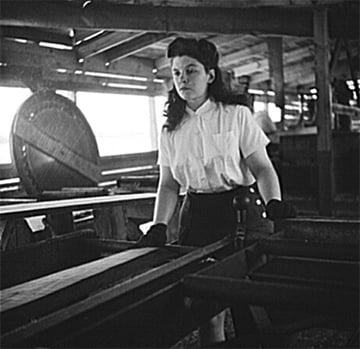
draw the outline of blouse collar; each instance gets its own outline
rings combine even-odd
[[[187,105],[185,110],[186,112],[189,116],[196,116],[204,114],[215,108],[216,103],[210,98],[209,98],[195,111],[194,111],[189,107]]]

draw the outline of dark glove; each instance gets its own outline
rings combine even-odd
[[[297,214],[294,206],[288,202],[275,199],[272,199],[267,203],[266,208],[266,213],[268,218],[272,220],[297,217],[296,216]]]
[[[166,225],[162,223],[157,223],[159,224],[152,225],[148,231],[146,235],[144,235],[136,242],[136,246],[139,247],[160,247],[164,245],[165,245],[167,238],[166,233],[167,227]]]

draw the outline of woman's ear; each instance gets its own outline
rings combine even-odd
[[[210,84],[214,81],[216,76],[215,69],[210,69],[208,73],[208,84]]]

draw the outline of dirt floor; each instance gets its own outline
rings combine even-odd
[[[347,345],[353,334],[349,331],[321,328],[311,328],[294,334],[291,338],[289,345],[285,347],[292,349],[301,348],[312,349],[325,349],[350,348],[352,347]],[[198,331],[196,330],[170,348],[173,349],[187,349],[200,348]],[[235,337],[233,325],[230,312],[229,310],[226,311],[225,329],[227,341]],[[248,346],[241,346],[240,344],[239,348],[245,348]],[[216,348],[221,348],[221,346],[216,346]],[[228,348],[228,346],[223,346],[224,348]],[[262,347],[260,348],[264,349],[267,347]]]

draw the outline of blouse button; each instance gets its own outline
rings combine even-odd
[[[262,218],[267,218],[266,212],[262,212]]]
[[[254,188],[251,188],[249,189],[250,193],[255,193],[255,192]]]
[[[261,205],[261,201],[262,200],[258,199],[257,198],[256,203],[259,207]]]

